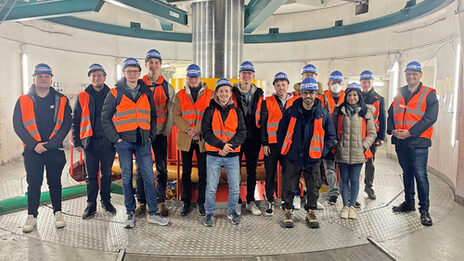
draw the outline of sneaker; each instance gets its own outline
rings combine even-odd
[[[306,217],[306,221],[309,227],[312,228],[320,228],[319,223],[316,216],[316,210],[308,210],[307,213]]]
[[[357,201],[356,200],[354,208],[355,207],[356,208],[360,208],[361,206],[361,204]]]
[[[405,213],[413,211],[415,211],[415,209],[414,204],[410,204],[405,201],[404,202],[397,206],[393,206],[393,208],[392,208],[394,212],[401,212]]]
[[[200,217],[201,216],[205,216],[205,209],[204,204],[199,204],[198,209]]]
[[[170,222],[168,218],[162,216],[158,213],[154,214],[150,214],[148,218],[148,222],[151,223],[157,224],[163,226],[165,226],[169,224]]]
[[[432,226],[433,222],[428,211],[426,210],[421,209],[420,212],[420,216],[421,224],[425,226]]]
[[[213,227],[214,223],[213,216],[213,214],[207,214],[204,220],[204,225],[208,227]]]
[[[140,203],[136,208],[134,214],[135,212],[135,216],[145,215],[147,211],[146,204],[142,203]]]
[[[111,202],[107,201],[106,202],[102,202],[102,208],[106,210],[105,211],[112,214],[116,214],[116,212],[117,212],[115,207],[113,206]]]
[[[64,220],[64,217],[61,211],[57,211],[56,213],[55,211],[55,227],[57,228],[61,228],[65,227],[66,224]]]
[[[340,214],[340,218],[344,219],[348,219],[349,215],[349,208],[348,206],[344,206],[341,210]]]
[[[158,203],[158,210],[161,215],[161,216],[166,217],[167,217],[169,213],[169,210],[163,201],[162,203]]]
[[[127,218],[124,224],[124,228],[129,228],[127,229],[135,227],[135,215],[133,214],[129,214],[128,213]]]
[[[241,215],[241,211],[242,205],[241,203],[238,203],[237,208],[237,214],[240,216]]]
[[[185,216],[189,215],[192,210],[192,208],[190,204],[184,204],[183,209],[180,214],[180,216]]]
[[[355,207],[351,206],[349,209],[348,216],[349,219],[357,219],[358,217],[358,215]]]
[[[89,219],[95,216],[96,212],[96,211],[91,209],[90,207],[86,207],[86,209],[85,209],[83,214],[82,215],[82,219]]]
[[[246,204],[246,209],[252,213],[253,215],[258,216],[262,214],[260,209],[257,206],[255,202],[256,201],[251,201],[251,202]]]
[[[267,208],[265,212],[265,215],[270,216],[272,216],[274,213],[274,202],[269,202],[268,200],[267,204]]]
[[[300,196],[295,196],[293,200],[293,203],[294,209],[299,210],[297,209],[301,209],[301,200]]]
[[[328,202],[330,205],[335,205],[337,201],[338,197],[339,196],[330,196]]]
[[[374,200],[376,199],[376,196],[374,191],[372,187],[368,187],[366,186],[364,190],[366,194],[367,194],[369,199]]]
[[[28,215],[26,221],[25,225],[22,227],[22,231],[25,233],[29,233],[33,231],[35,228],[37,223],[37,219],[32,215]]]
[[[324,208],[324,206],[319,202],[317,202],[317,210],[323,210]]]
[[[228,217],[231,220],[232,224],[236,225],[240,223],[240,219],[239,215],[235,212],[233,212],[229,214]]]
[[[294,227],[293,214],[293,210],[291,209],[285,209],[284,216],[283,224],[285,228],[292,228]]]

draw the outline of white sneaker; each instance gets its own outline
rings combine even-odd
[[[33,231],[35,228],[37,223],[37,219],[32,215],[28,215],[27,218],[25,225],[22,227],[22,231],[25,233],[29,233]]]
[[[347,219],[349,214],[349,208],[348,206],[344,206],[341,210],[340,214],[340,218],[345,219]]]
[[[61,228],[65,227],[66,223],[65,223],[63,215],[61,211],[57,211],[55,214],[55,227],[57,228]]]
[[[251,201],[248,205],[248,202],[246,205],[246,209],[250,211],[253,215],[258,216],[262,214],[260,210],[256,205],[255,201]]]
[[[348,216],[349,219],[357,219],[358,217],[357,212],[355,207],[351,206],[349,209]]]
[[[323,210],[324,208],[324,206],[319,202],[317,202],[317,210]]]
[[[240,216],[241,215],[241,211],[242,205],[243,204],[239,203],[238,202],[237,209],[236,213]]]
[[[301,198],[299,196],[295,196],[293,200],[293,203],[294,209],[301,209]]]

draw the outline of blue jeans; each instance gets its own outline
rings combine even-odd
[[[217,156],[207,155],[207,183],[205,197],[205,210],[206,214],[214,214],[215,210],[215,205],[216,193],[219,181],[221,174],[221,169],[222,165],[225,168],[229,185],[228,210],[228,214],[232,213],[237,211],[237,203],[239,198],[240,192],[240,167],[239,156],[229,157],[223,157]]]
[[[345,206],[355,206],[359,190],[359,180],[360,174],[363,164],[364,163],[354,164],[338,163],[340,171],[340,188],[344,207]]]
[[[122,179],[124,199],[127,214],[134,213],[136,206],[134,196],[134,192],[132,180],[133,176],[133,155],[135,154],[137,166],[138,166],[139,172],[142,176],[144,183],[144,188],[146,195],[146,199],[149,210],[149,214],[153,214],[158,213],[157,202],[157,191],[155,184],[153,169],[153,163],[151,151],[151,144],[139,145],[135,143],[131,143],[123,141],[116,144],[116,149],[119,156],[120,165],[122,170]]]
[[[429,209],[429,184],[427,172],[428,151],[428,147],[415,148],[411,148],[406,144],[398,144],[395,148],[398,157],[399,163],[403,171],[403,178],[405,193],[405,201],[411,205],[415,205],[414,194],[415,196],[414,182],[414,178],[416,179],[420,209],[427,210]]]

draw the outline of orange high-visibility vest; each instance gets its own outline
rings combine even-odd
[[[91,123],[90,119],[89,98],[90,100],[89,95],[87,92],[84,91],[80,93],[78,97],[82,112],[81,114],[80,131],[80,138],[81,140],[92,136],[93,132]]]
[[[145,75],[142,79],[148,86],[148,87],[152,88],[153,86],[153,96],[156,109],[157,117],[157,125],[162,125],[166,124],[167,120],[168,109],[167,105],[168,99],[168,94],[166,94],[163,86],[164,82],[164,77],[160,76],[155,84],[153,84],[149,81],[148,76],[149,75]]]
[[[375,107],[375,112],[373,114],[374,121],[376,128],[376,132],[380,131],[379,130],[380,121],[379,120],[380,106],[380,102],[377,96],[374,96],[376,100],[372,105]]]
[[[405,105],[404,97],[401,94],[401,92],[398,93],[393,102],[393,117],[394,121],[395,129],[403,129],[408,130],[423,118],[427,105],[426,97],[431,91],[436,92],[436,90],[425,86],[422,86],[419,92],[412,97],[409,101],[407,105]],[[431,139],[433,132],[433,127],[431,127],[421,133],[420,137]]]
[[[273,95],[266,97],[266,104],[268,111],[268,125],[269,123],[269,117],[271,117],[271,113],[279,113],[280,117],[279,122],[282,117],[282,112],[281,112],[276,99],[274,95]],[[260,121],[261,111],[263,98],[260,98],[257,105],[257,111],[255,115],[256,121],[256,125],[259,129],[261,127],[259,123]],[[296,98],[294,96],[287,100],[285,106],[285,110],[292,106],[294,101],[300,97],[298,94]],[[276,103],[271,106],[267,105],[268,101],[268,99],[272,99],[271,102],[275,102]],[[275,141],[271,143],[277,143],[276,139]],[[277,107],[275,108],[272,106],[276,105]],[[277,127],[278,125],[278,120],[277,122]],[[272,115],[275,116],[277,115]]]
[[[323,117],[314,120],[313,135],[310,143],[309,152],[309,156],[313,159],[318,159],[322,157],[322,152],[324,145],[324,138],[325,132],[323,128]],[[286,155],[290,149],[292,142],[293,135],[296,122],[296,117],[291,117],[288,127],[286,136],[284,140],[281,152],[282,155]]]
[[[338,139],[340,140],[343,133],[343,120],[344,116],[345,115],[341,114],[338,116],[337,129]],[[362,137],[363,139],[367,137],[368,132],[367,127],[367,119],[365,118],[363,118],[362,123]],[[366,159],[374,158],[373,157],[373,155],[369,148],[363,152]],[[335,152],[335,148],[333,148],[332,152]]]
[[[226,143],[232,139],[235,136],[238,125],[238,117],[237,112],[235,107],[230,110],[226,120],[223,121],[220,110],[214,109],[212,121],[212,126],[213,134],[219,139],[223,142]],[[222,149],[220,149],[207,143],[205,145],[207,151],[218,152]],[[232,152],[240,152],[241,145],[231,151]]]
[[[185,88],[178,93],[179,100],[181,105],[182,118],[188,122],[191,127],[195,126],[201,123],[205,109],[209,106],[212,94],[212,90],[208,89],[205,84],[206,91],[202,95],[198,97],[195,103],[192,103],[192,100],[188,96]],[[180,129],[177,130],[180,131]]]
[[[116,107],[116,112],[113,117],[112,120],[117,132],[123,132],[130,131],[134,130],[138,128],[146,130],[150,130],[151,112],[150,104],[147,95],[144,93],[139,96],[139,97],[136,103],[129,98],[123,94],[121,100]],[[117,99],[117,94],[118,90],[114,88],[110,90],[112,95]]]
[[[330,113],[332,114],[334,110],[335,106],[339,106],[340,105],[344,102],[345,98],[345,92],[343,89],[341,92],[337,103],[335,103],[335,101],[331,94],[330,90],[326,90],[325,92],[324,90],[324,94],[327,98],[327,100],[329,108],[328,108]]]
[[[28,95],[23,95],[19,97],[23,125],[32,137],[39,142],[43,140],[38,130],[35,113],[34,106],[34,102],[32,97]],[[52,139],[60,129],[62,125],[64,118],[65,105],[68,100],[65,95],[59,98],[58,112],[56,115],[54,128],[48,140]],[[22,146],[25,146],[24,142]]]

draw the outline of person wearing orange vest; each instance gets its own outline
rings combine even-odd
[[[374,163],[375,157],[376,152],[378,147],[382,146],[385,139],[386,129],[386,119],[385,102],[383,97],[374,90],[373,86],[374,80],[374,76],[372,72],[366,70],[361,73],[360,78],[360,84],[362,88],[364,102],[373,106],[375,110],[373,113],[374,120],[376,126],[377,136],[376,140],[370,149],[373,155],[374,156],[366,161],[365,170],[365,178],[364,180],[365,186],[364,190],[368,197],[370,199],[376,200],[376,196],[373,188],[373,184],[375,167]]]
[[[330,74],[328,84],[329,90],[324,91],[324,98],[327,102],[327,108],[331,114],[334,112],[335,107],[340,105],[344,102],[345,98],[345,92],[342,88],[344,79],[343,74],[339,71],[335,71]],[[332,205],[336,204],[338,198],[339,192],[339,188],[333,153],[329,153],[322,160],[325,170],[326,178],[328,185],[329,192],[328,193],[329,198],[328,203]]]
[[[217,81],[216,88],[209,106],[206,109],[203,116],[201,126],[201,132],[206,143],[205,145],[207,153],[207,184],[205,198],[205,206],[206,216],[203,222],[205,226],[210,227],[214,226],[214,220],[216,193],[221,175],[221,167],[224,167],[227,174],[227,180],[229,184],[228,207],[228,217],[234,225],[240,224],[240,217],[237,212],[238,208],[237,204],[240,192],[240,162],[239,158],[241,147],[246,138],[247,131],[243,115],[240,110],[234,103],[232,99],[232,86],[229,80],[222,78]]]
[[[370,148],[375,141],[376,135],[376,131],[373,113],[374,109],[373,106],[365,104],[362,96],[361,86],[356,83],[352,83],[347,87],[344,101],[340,106],[336,107],[333,115],[335,127],[336,125],[337,137],[334,148],[335,150],[335,160],[338,164],[340,171],[340,187],[343,203],[343,207],[340,213],[340,217],[344,219],[357,219],[358,217],[355,206],[359,189],[359,176],[364,162],[373,157]]]
[[[152,93],[148,87],[140,77],[141,68],[137,60],[133,58],[127,58],[123,63],[123,69],[124,76],[116,84],[116,88],[111,89],[105,99],[102,111],[102,123],[103,129],[109,140],[115,144],[119,159],[121,170],[124,199],[126,210],[127,218],[124,224],[124,228],[133,228],[135,225],[135,211],[136,205],[134,197],[133,180],[133,158],[134,154],[137,164],[137,168],[143,179],[149,211],[148,222],[160,225],[168,225],[170,220],[160,215],[157,205],[157,191],[154,178],[153,169],[153,163],[151,149],[151,139],[154,139],[156,135],[156,111]]]
[[[91,64],[88,71],[88,76],[91,83],[85,90],[79,93],[74,106],[72,131],[73,145],[78,152],[83,152],[85,161],[85,166],[87,175],[86,179],[87,189],[87,205],[82,216],[83,219],[89,219],[96,215],[96,201],[99,188],[98,173],[100,172],[101,176],[100,183],[100,196],[102,208],[115,215],[116,211],[110,200],[111,198],[110,192],[111,182],[111,169],[113,164],[115,153],[115,149],[104,133],[101,122],[101,114],[105,97],[109,93],[110,89],[105,83],[106,77],[106,73],[103,67],[99,64]]]
[[[407,85],[399,89],[398,93],[388,111],[387,126],[387,133],[392,135],[392,142],[395,146],[396,151],[399,163],[403,171],[403,179],[405,195],[405,201],[398,206],[393,207],[393,212],[406,212],[415,211],[414,194],[415,194],[414,183],[414,178],[417,186],[420,210],[420,219],[422,224],[430,227],[433,223],[429,213],[429,185],[427,171],[428,149],[432,144],[433,125],[436,121],[438,116],[439,106],[435,89],[424,86],[421,81],[422,73],[421,65],[417,62],[410,62],[406,68],[405,73]]]
[[[263,145],[263,149],[265,168],[266,172],[265,185],[267,203],[267,207],[265,214],[269,216],[274,214],[274,187],[277,168],[277,164],[279,161],[282,168],[282,173],[285,173],[285,157],[282,156],[277,145],[277,129],[283,113],[286,108],[290,107],[292,102],[288,101],[294,96],[287,91],[290,82],[286,73],[280,72],[274,76],[273,84],[275,91],[272,95],[267,97],[258,105],[257,124],[261,131],[261,142]]]
[[[155,49],[151,49],[146,53],[145,66],[148,70],[148,74],[141,78],[147,85],[153,93],[157,116],[156,136],[152,142],[152,147],[154,154],[157,173],[158,205],[159,212],[163,216],[168,216],[169,211],[165,204],[167,180],[167,164],[168,142],[168,137],[172,131],[173,121],[172,111],[174,100],[175,92],[173,87],[160,73],[162,66],[162,58],[160,53]],[[143,180],[141,175],[137,175],[136,181],[137,185],[137,200],[139,204],[136,210],[136,214],[146,214],[146,204]]]
[[[307,212],[306,217],[306,222],[310,228],[319,228],[319,223],[316,216],[317,202],[321,185],[321,177],[319,172],[311,170],[321,158],[325,156],[332,147],[336,135],[331,117],[327,110],[323,109],[320,101],[317,97],[317,81],[310,77],[303,80],[301,87],[301,98],[294,101],[292,105],[284,112],[277,131],[277,142],[282,155],[286,155],[286,170],[283,176],[283,193],[282,195],[284,215],[283,225],[287,228],[293,228],[293,201],[294,193],[297,188],[300,177],[300,173],[303,172],[307,190],[306,203],[304,207]]]
[[[199,214],[205,216],[205,209],[204,204],[205,200],[206,178],[206,154],[205,143],[201,131],[201,124],[204,111],[209,105],[211,100],[212,92],[208,87],[201,79],[201,72],[200,67],[195,64],[187,66],[186,83],[183,89],[176,94],[174,104],[173,115],[175,124],[177,128],[177,149],[181,151],[182,167],[182,198],[184,205],[180,215],[187,216],[192,210],[191,202],[192,194],[191,174],[193,153],[196,152],[198,175],[199,180],[198,185],[198,199],[197,199]]]
[[[71,109],[69,105],[67,97],[51,87],[53,74],[51,68],[46,64],[40,63],[35,66],[33,77],[33,83],[28,93],[20,96],[14,109],[13,121],[14,130],[23,143],[24,147],[23,157],[26,171],[28,214],[25,224],[21,230],[25,233],[32,232],[36,226],[41,194],[41,188],[43,180],[43,172],[45,167],[50,196],[55,218],[55,228],[62,228],[66,225],[61,210],[61,177],[66,161],[63,145],[63,141],[67,135],[71,127],[72,122]]]

